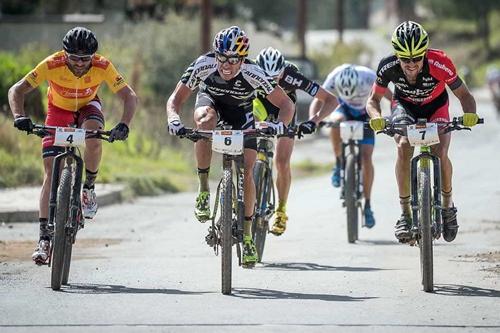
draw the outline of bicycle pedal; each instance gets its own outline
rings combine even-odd
[[[209,233],[205,236],[205,240],[208,246],[209,245],[211,247],[216,247],[218,243],[217,235],[216,234],[212,227],[209,227],[208,232]]]

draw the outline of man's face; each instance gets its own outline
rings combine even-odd
[[[67,59],[66,63],[69,68],[74,75],[78,77],[80,77],[87,73],[90,68],[92,61],[93,55],[77,55],[66,53],[66,59]]]
[[[400,65],[406,77],[410,79],[415,79],[420,71],[422,70],[424,61],[424,56],[420,56],[418,57],[409,58],[403,57],[398,57],[400,61]]]
[[[223,80],[228,81],[235,77],[239,72],[242,62],[244,58],[235,56],[230,57],[217,53],[216,52],[217,67],[219,74]]]

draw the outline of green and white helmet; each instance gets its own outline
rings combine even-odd
[[[392,36],[392,44],[397,57],[411,58],[423,56],[427,50],[429,45],[429,38],[427,33],[420,24],[412,21],[405,21],[396,28]]]

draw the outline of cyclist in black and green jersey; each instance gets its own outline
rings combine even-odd
[[[310,95],[323,101],[323,107],[314,117],[307,121],[303,122],[298,126],[299,136],[303,134],[310,134],[315,131],[317,123],[333,110],[334,110],[338,103],[335,96],[323,88],[317,83],[305,77],[298,69],[295,65],[285,60],[280,51],[271,47],[261,50],[256,59],[257,64],[263,69],[269,77],[274,79],[295,104],[297,99],[296,92],[297,89],[303,90]],[[278,193],[278,205],[275,214],[275,219],[271,231],[274,234],[279,236],[285,231],[288,218],[286,211],[286,205],[291,183],[291,174],[290,161],[294,143],[294,136],[290,137],[286,135],[278,136],[278,141],[276,146],[275,163],[277,170],[277,174],[276,185]],[[259,121],[269,121],[274,119],[278,116],[279,109],[272,104],[266,99],[264,94],[257,90],[257,98],[253,100],[254,117]],[[290,125],[295,125],[296,116],[295,115]]]

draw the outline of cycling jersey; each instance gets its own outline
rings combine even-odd
[[[404,104],[424,105],[440,98],[443,100],[434,107],[439,107],[448,100],[445,87],[445,83],[453,90],[461,86],[462,81],[457,74],[456,68],[450,58],[442,51],[434,49],[429,49],[424,59],[422,71],[417,75],[416,84],[409,83],[400,65],[399,59],[394,55],[382,59],[377,70],[377,79],[374,88],[376,93],[384,94],[389,82],[393,82],[395,86],[395,91],[394,98],[400,101]],[[445,98],[441,95],[446,94]]]
[[[333,93],[338,99],[340,105],[345,106],[345,109],[355,117],[359,117],[362,115],[366,114],[366,103],[370,94],[371,90],[376,79],[376,73],[371,69],[364,66],[357,65],[343,64],[343,65],[336,67],[327,77],[323,84],[323,88]],[[358,84],[356,88],[356,95],[347,100],[339,98],[338,94],[335,88],[335,82],[337,77],[343,70],[350,66],[354,67],[359,76]]]
[[[217,69],[217,63],[215,57],[215,53],[211,52],[201,56],[190,65],[182,76],[180,81],[192,90],[194,90],[199,87],[200,92],[208,94],[213,100],[215,104],[227,105],[234,107],[247,107],[251,105],[254,98],[256,89],[261,89],[266,96],[273,91],[276,83],[271,79],[267,78],[265,73],[253,60],[245,59],[241,66],[240,71],[235,77],[228,81],[222,79]]]
[[[285,60],[285,66],[278,84],[285,92],[294,104],[297,101],[296,90],[302,90],[304,91],[313,97],[317,94],[319,87],[317,83],[306,78],[299,70],[297,66]],[[279,108],[274,105],[265,98],[265,94],[259,89],[257,92],[257,98],[254,104],[254,114],[258,120],[265,120],[269,114],[276,118],[279,112]]]
[[[103,81],[105,81],[114,94],[127,85],[122,77],[117,71],[110,61],[98,54],[94,55],[91,66],[88,72],[81,77],[77,77],[71,72],[66,64],[66,55],[64,51],[60,51],[51,55],[38,64],[36,67],[25,76],[26,81],[33,87],[36,87],[44,81],[48,81],[48,103],[64,110],[75,112],[86,105],[96,97],[98,89]]]

